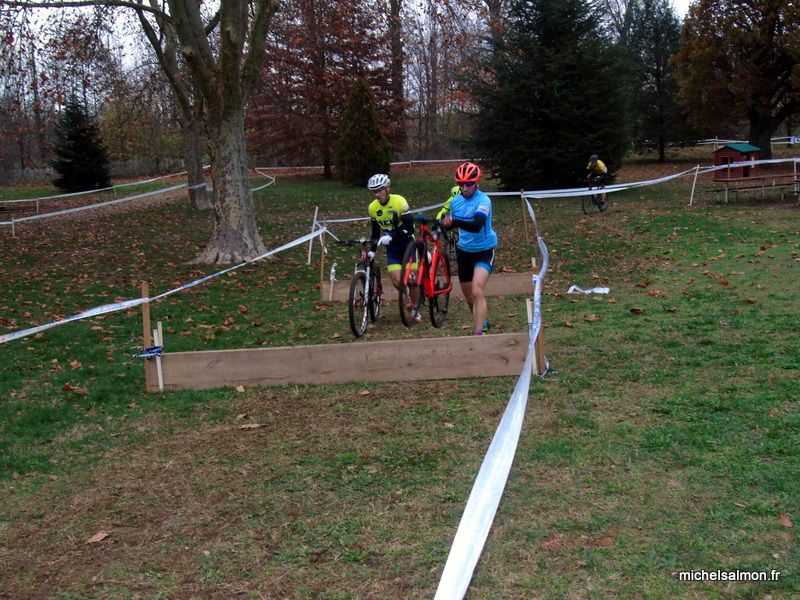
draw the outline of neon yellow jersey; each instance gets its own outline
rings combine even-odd
[[[390,234],[400,223],[400,216],[409,210],[409,205],[404,197],[396,194],[389,194],[386,204],[381,204],[376,198],[371,202],[368,208],[368,212],[370,217],[377,222],[382,231]]]
[[[460,193],[460,189],[457,185],[452,187],[450,191],[450,195],[448,199],[440,210],[437,214],[436,219],[441,220],[444,216],[450,212],[451,203],[454,197]]]
[[[607,174],[608,170],[606,166],[602,161],[598,159],[593,166],[591,162],[586,167],[587,171],[592,171],[599,175]]]

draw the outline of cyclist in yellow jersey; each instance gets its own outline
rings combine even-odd
[[[403,255],[408,244],[413,238],[414,227],[412,217],[408,214],[409,206],[405,198],[399,195],[390,193],[391,181],[387,174],[376,174],[369,178],[367,187],[373,193],[374,199],[368,207],[368,212],[371,219],[371,257],[374,257],[378,245],[385,245],[387,250],[387,270],[393,285],[399,290]],[[421,322],[421,316],[417,314],[412,317],[414,322]],[[417,293],[416,287],[412,291],[412,297]]]
[[[450,195],[448,199],[437,214],[436,219],[441,220],[444,216],[450,212],[451,203],[454,197],[460,193],[460,189],[457,185],[452,187],[450,191]]]
[[[599,184],[604,182],[608,173],[608,169],[604,162],[598,159],[597,154],[592,154],[586,168],[586,182],[593,180]]]

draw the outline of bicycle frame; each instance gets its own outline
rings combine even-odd
[[[424,296],[429,299],[441,294],[450,293],[452,290],[452,282],[448,272],[447,287],[443,289],[435,289],[435,280],[436,268],[443,252],[443,245],[440,237],[437,232],[432,230],[424,222],[420,226],[420,239],[425,244],[429,257],[427,261],[423,261],[418,267],[417,274],[417,282],[420,286]]]
[[[366,242],[362,242],[359,259],[355,263],[354,273],[364,272],[366,276],[365,293],[365,297],[369,297],[371,291],[370,288],[370,276],[372,269],[372,264],[374,259],[370,259],[368,255],[368,246]]]

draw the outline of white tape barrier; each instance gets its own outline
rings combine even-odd
[[[118,184],[109,187],[70,193],[54,195],[42,197],[13,200],[0,200],[0,202],[5,204],[29,202],[37,202],[50,200],[61,199],[97,193],[113,190],[117,188],[135,186],[150,183],[164,179],[171,178],[187,174],[186,170],[179,173],[170,174],[144,180],[133,182]],[[202,170],[206,170],[210,168],[207,164]]]
[[[327,231],[323,228],[291,241],[279,247],[269,251],[255,258],[201,278],[150,298],[139,298],[93,308],[82,312],[65,319],[22,330],[0,335],[0,344],[5,343],[74,321],[128,309],[139,305],[145,302],[152,302],[193,287],[224,274],[306,242],[315,237],[323,234]]]
[[[356,222],[361,221],[368,221],[371,217],[368,216],[364,217],[352,217],[332,219],[324,219],[318,222],[323,224]],[[444,201],[437,204],[425,206],[425,207],[409,210],[410,215],[434,209],[440,209],[445,203]]]
[[[135,195],[93,204],[85,206],[76,207],[53,212],[33,215],[14,219],[12,223],[20,223],[49,218],[62,215],[114,205],[166,193],[182,189],[187,188],[187,184],[184,183],[162,189]]]
[[[29,221],[44,219],[76,212],[84,211],[127,202],[182,189],[194,189],[207,185],[202,183],[191,186],[184,184],[180,184],[166,188],[98,203],[51,212],[34,215],[26,217],[15,218],[10,221],[4,221],[0,222],[0,226],[5,225],[14,227],[16,224]],[[275,178],[268,175],[263,175],[271,179],[268,183],[255,188],[251,188],[251,192],[259,191],[275,183]],[[151,180],[162,179],[169,176],[164,176]],[[27,202],[31,200],[23,200]]]
[[[534,292],[532,321],[530,325],[530,338],[528,350],[520,376],[476,478],[458,528],[435,595],[435,600],[461,600],[468,589],[474,569],[481,554],[505,487],[516,450],[526,410],[533,358],[532,349],[541,328],[541,293],[542,283],[549,267],[549,254],[543,239],[538,235],[538,243],[542,257],[542,267],[538,275],[532,277]],[[536,221],[532,206],[526,201],[532,220]]]
[[[260,186],[253,188],[251,188],[251,192],[259,191],[268,187],[276,184],[276,178],[266,173],[264,167],[255,167],[253,170],[260,176],[267,178],[268,182]]]
[[[566,293],[569,294],[583,294],[587,295],[592,294],[610,294],[610,288],[606,287],[595,287],[587,289],[584,289],[579,286],[575,285],[571,285],[568,289]]]
[[[515,453],[526,409],[532,366],[532,352],[529,347],[521,374],[482,464],[467,502],[435,595],[435,600],[460,600],[466,592],[489,532],[504,489]]]

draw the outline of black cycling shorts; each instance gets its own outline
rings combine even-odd
[[[467,252],[457,247],[457,255],[458,273],[459,281],[467,283],[472,281],[475,268],[479,266],[487,270],[491,275],[495,257],[495,252],[494,248],[478,252]]]

